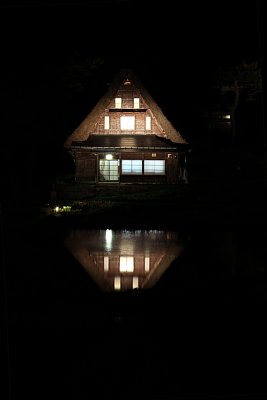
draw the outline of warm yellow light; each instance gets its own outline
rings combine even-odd
[[[120,276],[115,276],[114,279],[114,289],[116,290],[120,290],[121,288],[121,280]]]
[[[223,118],[226,119],[231,119],[231,117],[228,113],[227,115],[224,115]]]
[[[105,160],[112,160],[113,158],[112,154],[107,154],[105,158],[107,159]]]
[[[59,207],[57,207],[59,206],[55,207],[55,212],[58,212],[59,211]]]
[[[132,280],[132,288],[135,289],[139,288],[139,278],[135,276],[134,276]]]
[[[119,266],[120,272],[133,272],[134,270],[134,257],[132,256],[120,256],[120,264]]]

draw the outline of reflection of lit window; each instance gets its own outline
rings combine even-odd
[[[107,130],[109,129],[109,116],[105,116],[104,121],[104,129]]]
[[[109,269],[109,257],[108,256],[104,256],[104,271],[108,271]]]
[[[122,160],[122,165],[121,163],[122,168],[121,173],[124,174],[131,175],[135,175],[142,174],[142,160]]]
[[[151,118],[152,117],[148,116],[146,118],[146,130],[151,130]]]
[[[116,290],[120,290],[121,288],[121,280],[120,276],[115,276],[114,281],[114,289]]]
[[[111,250],[112,242],[112,230],[108,229],[106,229],[105,234],[105,246],[106,250]]]
[[[134,257],[121,256],[120,259],[120,272],[133,272],[134,270]]]
[[[132,284],[132,288],[135,289],[139,287],[139,281],[138,277],[133,277]]]
[[[145,272],[148,272],[150,268],[150,257],[145,257]]]
[[[140,108],[140,99],[138,98],[134,98],[134,108],[136,109]]]
[[[144,174],[151,175],[164,175],[165,173],[165,160],[144,160]]]
[[[115,98],[115,108],[121,108],[122,106],[122,99],[120,98]]]
[[[135,117],[133,116],[121,116],[120,119],[120,124],[121,130],[134,130],[135,126]]]

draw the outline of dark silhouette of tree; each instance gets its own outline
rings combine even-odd
[[[227,103],[231,116],[232,131],[233,139],[236,135],[236,113],[241,101],[246,102],[254,102],[258,100],[262,93],[262,77],[260,68],[258,62],[254,62],[248,63],[244,62],[241,64],[225,68],[219,68],[214,75],[213,80],[214,80],[213,87],[219,90],[222,97],[224,97],[224,104],[226,96],[228,99]]]
[[[104,60],[100,57],[95,56],[93,57],[89,57],[78,52],[74,52],[76,53],[68,57],[62,67],[61,82],[61,89],[64,93],[66,97],[66,100],[69,100],[76,96],[80,94],[85,90],[91,87],[94,82],[97,73],[104,63]]]

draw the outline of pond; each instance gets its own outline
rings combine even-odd
[[[50,228],[24,232],[20,227],[12,236],[5,255],[8,287],[9,355],[13,396],[42,399],[52,395],[67,399],[85,399],[96,395],[100,398],[174,398],[229,396],[263,393],[266,388],[266,336],[265,317],[266,293],[266,234],[260,231],[218,232],[203,230],[188,231],[147,229],[68,229],[59,232]]]
[[[106,292],[117,291],[125,291],[133,289],[147,289],[152,287],[157,283],[161,276],[171,264],[182,253],[184,246],[184,238],[177,232],[154,230],[117,230],[107,229],[105,230],[80,230],[72,231],[65,241],[66,246],[70,252],[79,262],[101,289]]]

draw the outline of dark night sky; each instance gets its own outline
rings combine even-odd
[[[192,111],[200,108],[212,73],[217,67],[262,60],[260,45],[262,30],[258,23],[257,7],[260,6],[260,20],[263,26],[263,8],[261,0],[235,1],[223,0],[197,2],[193,1],[93,1],[75,2],[60,0],[56,2],[31,0],[26,1],[10,1],[1,5],[1,69],[1,89],[4,106],[4,133],[3,137],[4,163],[8,159],[10,169],[12,163],[6,150],[10,146],[19,161],[22,147],[24,155],[32,152],[30,148],[35,148],[35,159],[41,160],[43,175],[50,175],[55,168],[58,152],[66,138],[88,113],[105,91],[106,85],[120,68],[129,67],[134,69],[145,86],[174,125],[186,136]],[[66,59],[83,60],[88,59],[92,60],[98,56],[104,63],[87,82],[84,92],[71,92],[65,88]],[[72,94],[70,102],[66,96]]]

